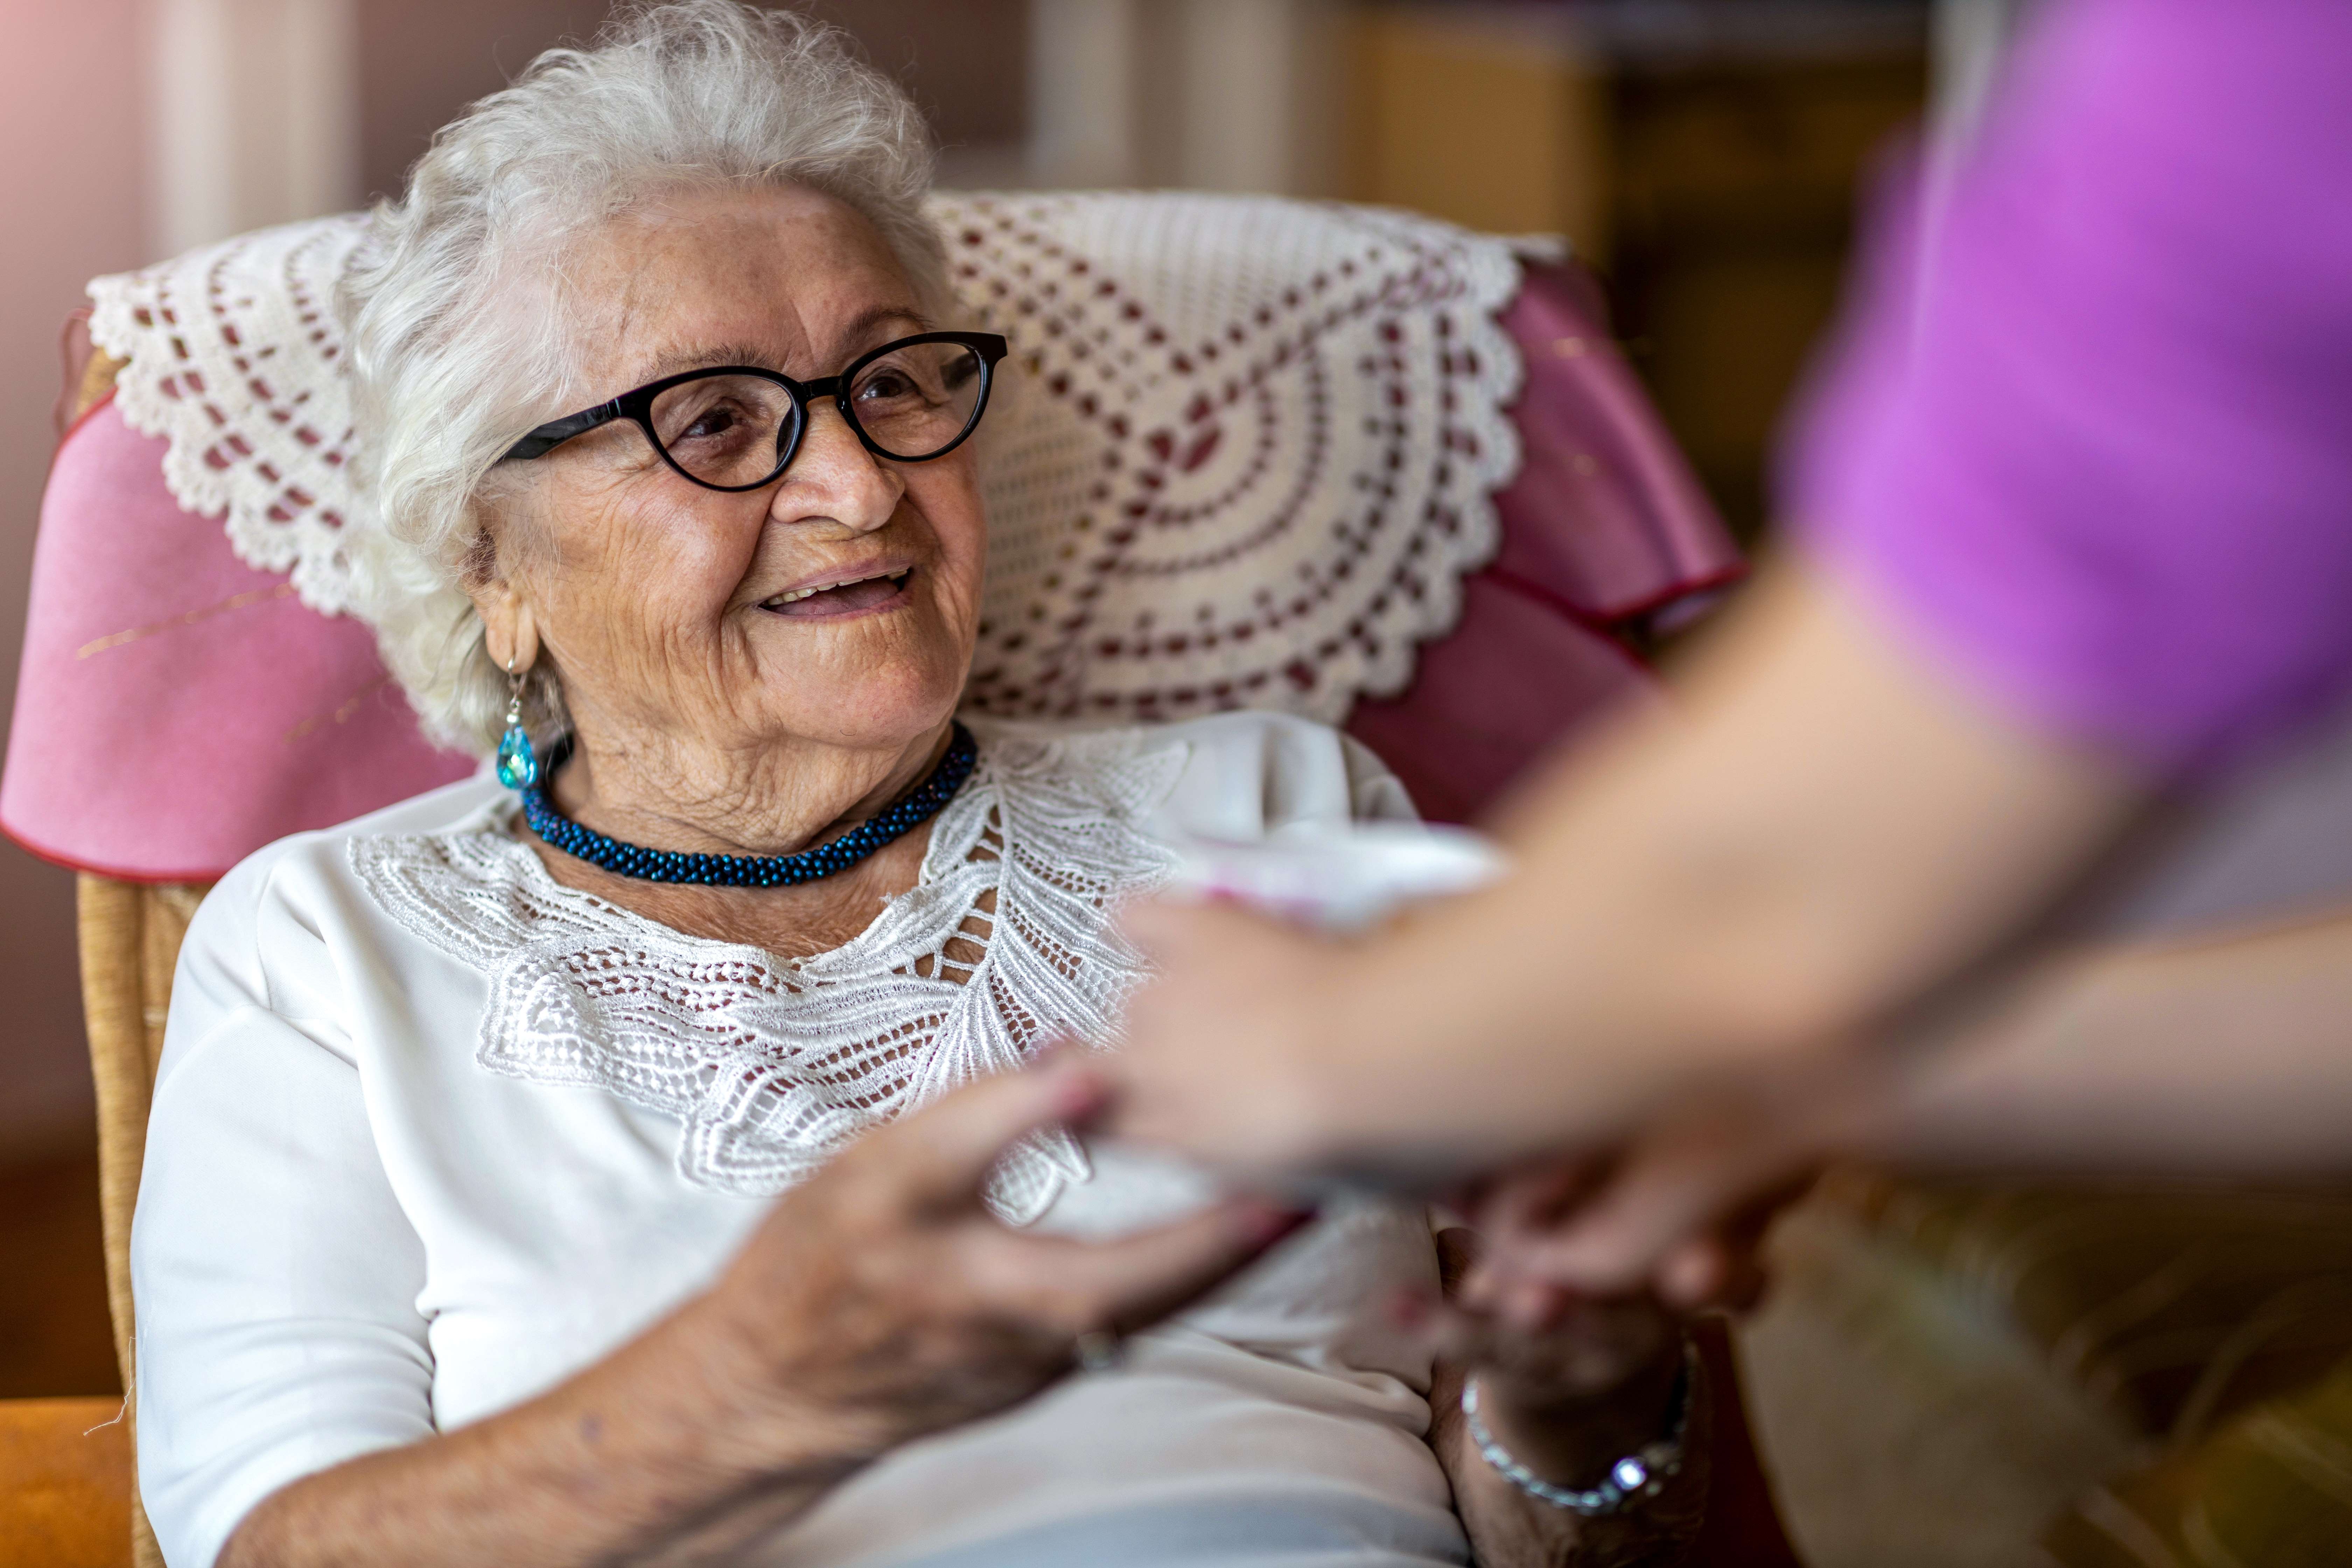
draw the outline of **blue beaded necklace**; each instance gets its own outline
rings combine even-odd
[[[658,850],[628,844],[584,827],[562,813],[549,797],[541,780],[551,779],[569,754],[570,741],[564,742],[521,790],[523,816],[530,829],[551,847],[617,874],[656,882],[735,887],[788,887],[835,874],[858,863],[934,816],[958,793],[976,764],[977,748],[971,732],[959,721],[954,723],[950,746],[926,779],[884,811],[824,845],[793,854],[775,856],[733,856]]]

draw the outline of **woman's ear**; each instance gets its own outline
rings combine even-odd
[[[512,584],[501,583],[488,585],[476,594],[476,606],[484,623],[486,649],[500,668],[518,674],[532,668],[541,650],[533,611],[527,598]]]

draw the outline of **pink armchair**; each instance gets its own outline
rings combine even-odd
[[[1055,602],[1066,560],[1100,591],[1037,635],[1080,626],[1048,660],[1002,612],[984,637],[973,699],[1000,711],[1151,715],[1220,706],[1281,705],[1336,718],[1390,761],[1432,817],[1475,818],[1529,762],[1617,703],[1651,700],[1639,649],[1664,617],[1684,616],[1742,572],[1738,555],[1608,336],[1590,279],[1571,266],[1530,262],[1515,275],[1498,245],[1395,214],[1215,198],[942,198],[941,218],[967,306],[1010,335],[1032,379],[999,511],[1044,518],[1000,550],[1038,605]],[[0,827],[37,855],[79,869],[86,1008],[100,1100],[106,1256],[124,1385],[134,1388],[126,1252],[150,1094],[178,942],[205,887],[242,857],[283,834],[332,824],[470,773],[478,764],[425,742],[359,620],[329,609],[347,422],[332,411],[334,326],[320,300],[358,227],[341,218],[253,237],[96,287],[100,344],[79,376],[42,511],[21,684],[0,795]],[[1378,494],[1426,496],[1381,582],[1318,633],[1275,614],[1211,653],[1150,629],[1160,604],[1132,587],[1145,552],[1174,533],[1228,560],[1296,515],[1295,498],[1338,475]],[[1389,386],[1396,426],[1430,411],[1441,437],[1419,448],[1434,475],[1381,468],[1376,430],[1339,428],[1283,491],[1288,373],[1348,331],[1376,346],[1380,363],[1339,367]],[[155,1561],[130,1488],[126,1423],[91,1438],[80,1490],[38,1492],[9,1457],[8,1433],[69,1415],[0,1412],[0,1537],[42,1510],[129,1510],[107,1538]],[[1178,408],[1161,426],[1129,428],[1071,377],[1117,336],[1103,321],[1130,323],[1162,380],[1127,405]],[[1325,270],[1287,276],[1253,249],[1193,255],[1191,236],[1227,223],[1319,236]],[[1202,271],[1241,301],[1228,332],[1154,343],[1152,325]],[[1780,1540],[1753,1458],[1726,1457],[1719,1513],[1727,1539]],[[1102,202],[1139,205],[1164,237],[1140,271],[1095,243]],[[1048,469],[1083,436],[1129,489]],[[1037,495],[1126,521],[1083,540]],[[1455,401],[1513,385],[1486,434]],[[1735,1391],[1717,1425],[1746,1444]],[[1505,267],[1491,300],[1461,282]],[[1241,452],[1254,406],[1259,447]]]

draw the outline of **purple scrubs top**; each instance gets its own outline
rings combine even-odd
[[[2352,2],[2326,0],[2075,0],[2053,6],[2021,52],[1939,204],[1893,203],[1881,226],[1837,347],[1791,435],[1782,498],[1810,558],[1967,683],[2024,721],[2165,773],[2201,769],[2288,731],[2352,691]]]

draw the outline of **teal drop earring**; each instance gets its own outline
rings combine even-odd
[[[519,791],[529,790],[539,782],[540,767],[530,738],[521,721],[521,695],[526,677],[514,671],[510,659],[509,663],[509,698],[505,728],[497,752],[497,774],[502,785]]]

